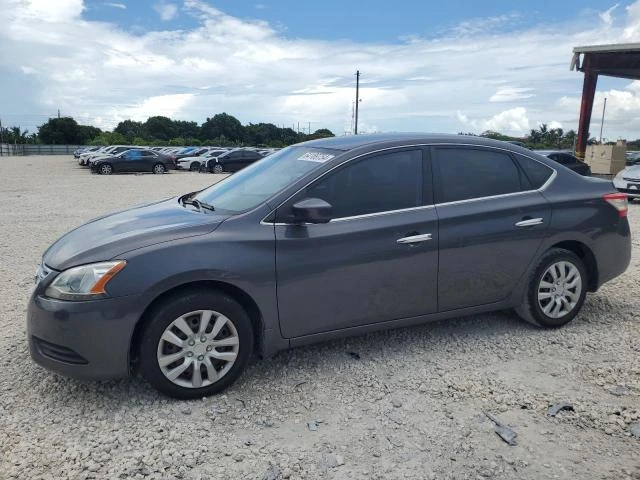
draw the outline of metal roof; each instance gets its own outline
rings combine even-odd
[[[576,53],[607,53],[630,52],[640,52],[640,43],[629,43],[627,44],[610,44],[587,46],[582,46],[574,47],[573,52]]]

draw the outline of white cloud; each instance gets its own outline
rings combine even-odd
[[[58,0],[54,1],[48,0],[31,0],[24,2],[19,2],[14,0],[10,2],[10,7],[12,3],[15,8],[20,8],[26,17],[33,17],[34,19],[54,22],[79,17],[84,9],[83,0]]]
[[[502,87],[496,91],[496,93],[489,98],[489,102],[508,102],[516,100],[531,98],[535,95],[531,93],[534,89],[530,88]]]
[[[103,5],[110,7],[124,10],[127,8],[125,4],[121,3],[109,2],[104,2]]]
[[[411,37],[405,42],[358,42],[346,40],[322,40],[287,37],[280,28],[263,21],[251,21],[231,16],[201,0],[157,4],[176,7],[170,15],[189,15],[194,25],[190,30],[171,29],[170,23],[156,31],[130,33],[116,25],[82,19],[83,3],[79,0],[0,0],[5,27],[0,30],[0,77],[4,80],[0,95],[4,123],[16,117],[25,126],[24,114],[32,115],[30,129],[59,108],[66,114],[77,116],[82,121],[112,128],[119,120],[161,114],[201,122],[208,116],[225,110],[245,123],[266,121],[283,125],[301,124],[330,128],[340,134],[350,126],[352,102],[355,96],[355,69],[362,70],[360,126],[383,131],[451,131],[496,129],[519,135],[543,122],[556,121],[566,129],[577,128],[582,75],[567,69],[574,45],[640,40],[640,1],[610,13],[616,17],[609,23],[594,15],[524,27],[510,18],[471,20],[434,38]],[[609,97],[605,129],[612,135],[636,136],[640,107],[640,87],[620,80],[599,83],[594,119],[603,93]]]
[[[161,2],[154,5],[153,7],[163,21],[167,21],[171,20],[176,17],[178,11],[178,7],[172,3]]]
[[[257,3],[259,4],[255,4],[255,8],[261,10],[266,9],[266,5],[261,3]]]
[[[459,110],[457,113],[457,117],[461,123],[471,127],[477,131],[485,131],[489,130],[519,136],[525,135],[530,129],[530,123],[527,114],[527,110],[523,107],[516,107],[498,113],[487,119],[473,120]]]
[[[452,29],[454,33],[461,36],[465,36],[476,35],[508,26],[521,16],[516,13],[490,17],[478,18],[461,22]]]
[[[613,23],[613,12],[618,8],[619,4],[616,3],[616,4],[611,7],[605,11],[598,14],[600,18],[605,24],[610,25]]]

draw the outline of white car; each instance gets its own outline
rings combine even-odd
[[[182,170],[199,171],[201,166],[206,163],[209,159],[214,158],[226,152],[228,150],[218,149],[214,149],[201,156],[194,156],[181,158],[176,161],[176,169]]]
[[[640,199],[640,164],[637,164],[628,166],[617,174],[614,178],[613,182],[616,189],[625,194],[631,199]]]

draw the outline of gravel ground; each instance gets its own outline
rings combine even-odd
[[[589,296],[581,315],[567,327],[552,332],[533,328],[506,312],[467,317],[418,327],[383,332],[292,350],[254,364],[226,394],[189,402],[172,401],[155,392],[139,378],[108,382],[83,382],[57,376],[30,362],[25,337],[25,310],[36,266],[45,248],[67,230],[103,213],[138,203],[194,190],[215,181],[218,176],[181,172],[164,175],[91,176],[68,157],[0,158],[0,293],[0,309],[6,326],[0,334],[0,478],[185,478],[242,478],[271,480],[291,478],[455,479],[640,478],[640,439],[630,434],[640,417],[640,308],[640,256],[637,239],[640,228],[640,205],[631,205],[630,220],[636,236],[633,262],[628,272]],[[494,425],[483,412],[491,413],[518,433],[517,446],[508,446],[494,431]],[[547,415],[549,404],[572,403],[575,411],[561,411],[554,419]]]

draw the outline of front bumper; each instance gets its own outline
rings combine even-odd
[[[640,187],[636,188],[630,188],[630,185],[640,185],[640,179],[636,181],[637,180],[629,180],[614,178],[613,182],[616,189],[622,193],[625,193],[628,197],[633,198],[640,198]]]
[[[128,375],[130,370],[129,352],[132,335],[140,313],[138,311],[140,302],[138,296],[132,296],[82,302],[62,301],[46,298],[36,289],[29,302],[27,314],[27,332],[31,356],[38,363],[48,369],[66,376],[88,379],[102,379],[123,377]]]

